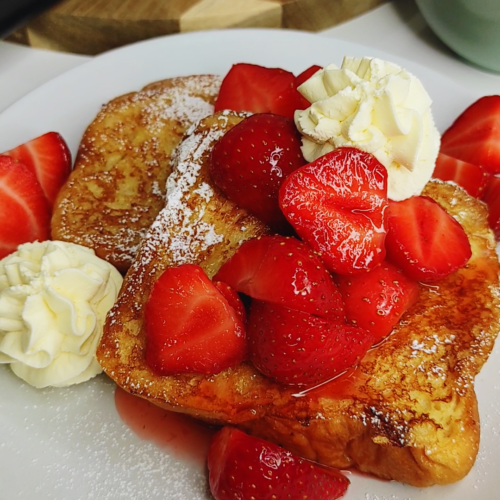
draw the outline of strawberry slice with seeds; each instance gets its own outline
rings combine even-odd
[[[211,491],[216,500],[293,499],[324,500],[336,500],[344,495],[350,482],[339,470],[323,467],[301,458],[287,450],[260,438],[252,437],[237,429],[225,427],[212,437],[208,457],[209,481]]]
[[[295,77],[292,73],[279,68],[268,68],[246,63],[234,64],[223,80],[214,107],[215,111],[229,109],[235,111],[246,111],[254,113],[270,113],[283,114],[289,118],[293,118],[293,112],[296,108],[298,97],[296,90]]]
[[[457,159],[480,166],[490,173],[500,173],[500,95],[484,96],[478,100],[466,109],[445,132],[441,139],[441,152]]]
[[[23,163],[34,172],[52,208],[56,197],[60,189],[68,177],[71,170],[71,155],[68,147],[61,135],[55,132],[50,132],[31,140],[8,151],[3,154],[11,157]]]
[[[327,320],[310,314],[267,302],[252,300],[247,325],[247,330],[250,358],[254,365],[265,375],[285,385],[310,386],[324,382],[342,373],[359,362],[373,343],[374,336],[360,328],[335,321]]]
[[[177,267],[167,269],[155,283],[145,307],[145,326],[147,338],[146,353],[146,360],[151,369],[161,375],[170,375],[182,373],[193,373],[214,374],[243,362],[247,354],[245,331],[241,317],[215,285],[211,282],[199,266],[190,264]]]
[[[319,158],[289,175],[280,189],[279,198],[281,209],[300,237],[318,252],[329,270],[341,274],[363,272],[378,265],[385,258],[385,210],[387,206],[387,170],[373,155],[348,147],[338,149]]]
[[[465,162],[444,154],[440,153],[437,158],[433,177],[445,181],[451,181],[465,189],[472,197],[480,197],[484,191],[491,175],[479,166],[471,163]]]
[[[388,231],[386,240],[387,256],[392,263],[401,268],[407,277],[416,281],[430,282],[442,279],[465,265],[471,256],[471,248],[468,238],[461,225],[452,217],[436,202],[429,197],[421,196],[415,196],[399,202],[390,201],[387,221]]]
[[[232,257],[221,268],[214,279],[226,282],[236,290],[253,298],[283,305],[326,318],[344,320],[343,301],[335,283],[321,260],[308,245],[294,238],[278,236],[267,236],[245,242]]]
[[[0,259],[15,251],[20,244],[37,241],[44,241],[50,239],[50,211],[48,203],[35,176],[25,165],[6,156],[0,156]]]
[[[228,198],[255,215],[277,232],[290,232],[289,226],[279,208],[278,199],[279,188],[288,174],[305,164],[300,148],[301,142],[300,136],[292,120],[273,114],[256,114],[244,120],[229,131],[216,143],[211,156],[210,173],[214,182],[225,194]]]
[[[418,300],[419,292],[419,285],[405,276],[399,269],[387,262],[384,262],[379,266],[366,273],[348,276],[338,276],[337,280],[341,294],[344,300],[347,320],[373,334],[375,343],[385,338],[399,321],[404,313]]]

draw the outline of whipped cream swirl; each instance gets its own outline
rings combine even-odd
[[[0,363],[8,363],[15,374],[28,383],[39,388],[50,386],[61,387],[86,381],[103,371],[94,356],[101,337],[106,314],[115,302],[123,278],[114,267],[96,256],[92,250],[82,246],[59,241],[46,241],[21,245],[17,251],[0,261]]]
[[[303,137],[303,155],[310,162],[340,146],[351,146],[372,154],[388,169],[388,195],[390,199],[398,201],[420,193],[432,175],[440,144],[440,136],[435,126],[431,112],[431,99],[418,79],[397,65],[374,58],[359,58],[345,57],[340,69],[332,64],[319,71],[299,87],[299,91],[312,105],[304,111],[295,111],[295,122]]]

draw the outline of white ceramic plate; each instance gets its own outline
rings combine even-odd
[[[0,496],[1,500],[88,499],[108,500],[123,499],[171,500],[176,499],[208,499],[205,470],[202,465],[180,459],[175,451],[140,438],[120,419],[115,405],[113,384],[103,375],[88,383],[67,389],[34,390],[17,380],[5,366],[0,371]],[[382,57],[402,65],[421,79],[434,101],[434,115],[440,131],[447,127],[457,114],[476,97],[445,77],[420,66],[369,48],[320,36],[288,31],[260,30],[237,30],[199,33],[160,38],[126,47],[100,56],[44,85],[13,105],[0,116],[0,152],[50,130],[58,131],[65,137],[74,154],[84,129],[104,103],[116,96],[137,89],[150,82],[173,76],[201,73],[225,74],[233,62],[248,62],[281,67],[297,73],[313,64],[341,63],[343,55]],[[395,500],[446,499],[461,500],[498,498],[500,449],[497,443],[500,430],[500,353],[498,348],[476,382],[482,420],[482,445],[476,465],[468,477],[456,485],[421,489],[355,475],[346,499],[367,500]]]

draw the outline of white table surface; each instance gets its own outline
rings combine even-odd
[[[317,35],[354,42],[376,48],[395,55],[409,59],[442,73],[455,80],[478,96],[490,94],[500,94],[500,75],[480,70],[465,62],[444,46],[431,31],[412,0],[393,0],[393,1],[355,19],[336,27],[324,31]],[[0,112],[20,98],[47,81],[70,69],[86,62],[91,57],[40,50],[0,41]]]

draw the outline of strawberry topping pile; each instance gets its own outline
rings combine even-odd
[[[233,142],[220,139],[211,158],[211,174],[222,178],[221,169],[230,171],[231,182],[218,181],[219,187],[238,204],[249,204],[256,214],[264,202],[260,193],[267,199],[273,199],[299,237],[279,235],[263,237],[245,242],[214,276],[214,285],[197,266],[189,265],[168,269],[156,284],[146,306],[147,361],[160,374],[191,373],[215,373],[248,359],[265,375],[284,385],[310,387],[335,378],[360,362],[367,350],[390,334],[403,315],[418,299],[419,281],[431,282],[444,278],[466,264],[471,255],[470,243],[461,226],[439,205],[428,197],[416,196],[400,202],[387,200],[387,170],[371,155],[352,148],[340,148],[304,166],[292,169],[281,180],[281,187],[266,191],[270,179],[247,172],[256,167],[242,160],[221,162],[227,147],[232,154],[235,149]],[[261,184],[251,197],[237,178],[260,177]],[[267,127],[273,114],[255,114],[255,123]],[[248,145],[238,138],[239,147],[245,151]]]
[[[147,359],[152,369],[161,374],[192,373],[216,373],[247,360],[266,376],[284,385],[310,387],[331,380],[359,363],[369,349],[389,335],[405,313],[418,300],[419,282],[431,282],[444,278],[466,264],[471,255],[470,244],[462,226],[431,198],[415,196],[400,202],[389,201],[387,195],[387,170],[374,156],[351,147],[339,148],[306,165],[301,153],[299,137],[292,121],[278,113],[285,95],[320,68],[312,67],[296,78],[286,71],[239,63],[233,67],[223,82],[216,109],[246,110],[255,113],[243,120],[218,141],[211,154],[209,168],[212,180],[227,197],[262,220],[277,234],[245,242],[210,281],[199,266],[188,265],[168,269],[158,280],[146,305]]]
[[[37,241],[44,241],[50,239],[50,218],[56,195],[68,176],[71,168],[71,157],[68,147],[62,137],[54,132],[50,132],[14,148],[0,155],[0,259],[15,251],[20,244]]]
[[[323,467],[303,459],[276,445],[258,438],[252,437],[236,429],[225,427],[213,437],[209,450],[208,463],[210,488],[216,500],[287,499],[334,500],[344,496],[350,481],[340,472],[334,469]]]
[[[287,385],[309,386],[335,377],[360,360],[372,344],[372,336],[359,328],[346,323],[343,300],[333,279],[321,260],[307,244],[295,238],[278,236],[270,236],[245,242],[232,258],[224,264],[214,279],[226,281],[237,291],[252,298],[247,325],[248,346],[251,361],[265,375]]]

